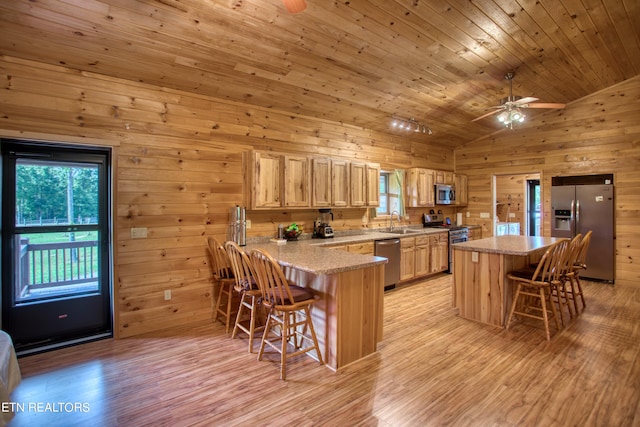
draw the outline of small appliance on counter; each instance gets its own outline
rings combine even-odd
[[[332,238],[334,235],[333,229],[329,222],[329,218],[333,221],[333,214],[330,209],[319,209],[320,216],[314,223],[314,227],[313,238]]]
[[[228,240],[232,241],[241,246],[246,246],[246,210],[244,207],[236,206],[230,209],[230,223],[228,231]]]

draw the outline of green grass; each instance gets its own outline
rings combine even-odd
[[[29,239],[29,243],[37,244],[46,243],[59,243],[72,241],[70,239],[70,233],[45,233],[23,234],[19,236]],[[74,232],[74,241],[89,241],[98,240],[98,234],[97,230],[92,232]]]
[[[43,251],[41,260],[39,251],[33,252],[34,257],[30,256],[28,261],[30,265],[28,266],[29,284],[37,284],[89,277],[95,277],[99,274],[98,248],[65,249],[65,250],[59,249],[53,252]],[[35,233],[21,235],[21,239],[27,239],[30,244],[64,243],[72,241],[69,233]],[[98,241],[98,231],[92,232],[74,232],[74,241]],[[91,258],[84,259],[85,254]]]

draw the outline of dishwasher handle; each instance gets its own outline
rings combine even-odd
[[[383,246],[396,245],[400,243],[400,239],[398,238],[392,238],[394,239],[376,240],[375,242],[376,246]]]

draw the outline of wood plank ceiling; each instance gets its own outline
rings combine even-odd
[[[505,72],[516,70],[513,88],[516,95],[537,97],[542,102],[571,102],[640,73],[640,2],[636,0],[307,0],[307,9],[298,14],[288,14],[281,0],[10,0],[0,2],[0,51],[2,55],[28,59],[246,103],[392,133],[391,117],[414,118],[430,126],[434,135],[414,134],[410,136],[454,147],[501,129],[494,116],[471,123],[509,94]],[[561,110],[527,110],[528,120],[543,120],[540,114],[562,114]]]

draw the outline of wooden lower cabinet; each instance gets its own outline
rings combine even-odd
[[[400,278],[401,282],[412,280],[448,270],[448,232],[401,239],[401,274]]]
[[[364,242],[362,243],[356,243],[347,245],[347,251],[349,252],[361,254],[366,255],[374,255],[374,242]]]
[[[328,246],[323,246],[324,248],[331,249],[344,250],[353,253],[357,253],[365,255],[374,255],[374,244],[373,240],[368,242],[357,243],[347,244],[340,244]]]
[[[400,281],[405,281],[413,279],[415,276],[415,238],[403,238],[400,240],[401,246],[401,256],[400,277]]]
[[[430,265],[431,273],[435,273],[448,270],[448,233],[445,232],[430,236]]]
[[[419,277],[427,275],[430,273],[430,245],[429,236],[421,236],[415,238],[415,277]]]

